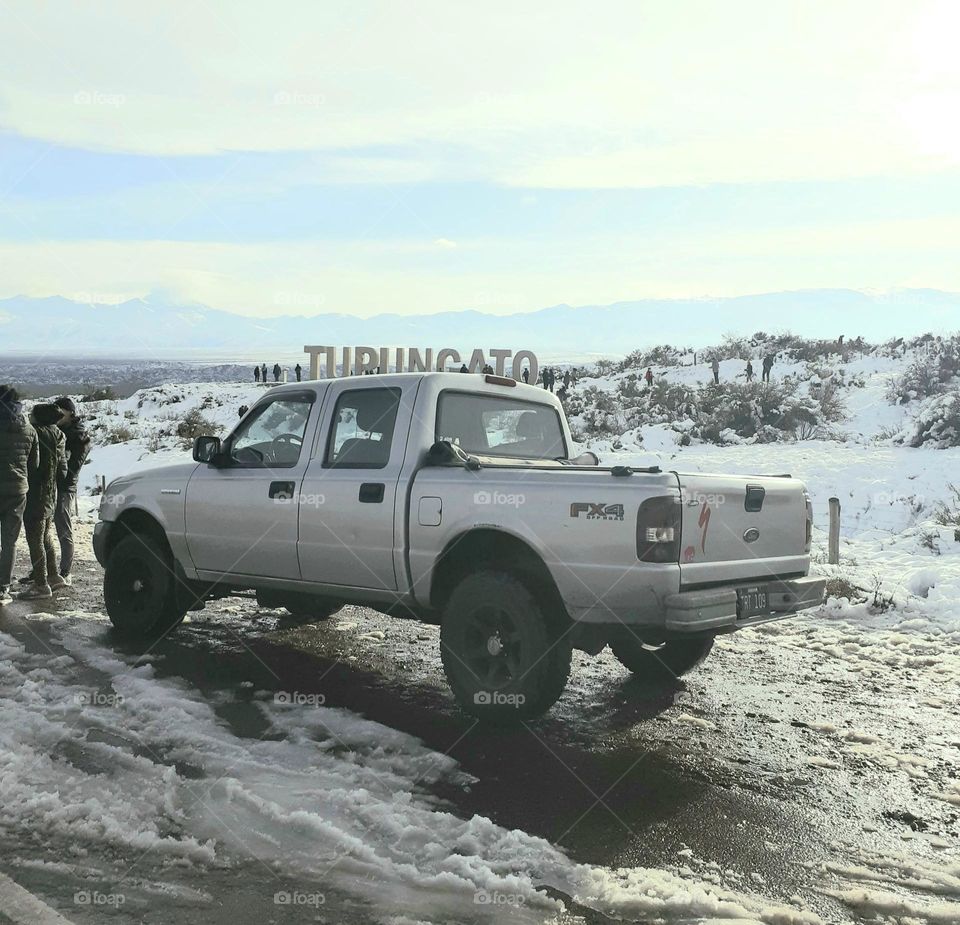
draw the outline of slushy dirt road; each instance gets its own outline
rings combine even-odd
[[[577,653],[567,693],[543,720],[509,731],[487,731],[457,711],[441,677],[438,628],[349,606],[323,623],[287,626],[282,611],[260,610],[252,599],[226,599],[196,613],[177,631],[150,648],[116,640],[103,613],[99,566],[85,558],[72,591],[42,605],[17,603],[0,610],[3,711],[0,768],[0,870],[77,924],[104,920],[149,923],[504,921],[685,921],[744,917],[698,896],[700,888],[756,897],[755,918],[771,922],[952,922],[960,920],[960,723],[957,712],[960,659],[933,636],[852,625],[818,612],[721,639],[705,665],[669,690],[655,690],[632,678],[608,651],[593,659]],[[538,868],[538,837],[577,864],[616,872],[625,894],[574,898]],[[692,885],[693,901],[648,903],[626,899],[632,869],[664,871]],[[440,891],[432,865],[438,853],[460,855],[481,892],[468,898]],[[542,876],[544,909],[523,893],[482,892],[488,871]],[[37,741],[37,755],[19,765],[24,741]],[[329,804],[305,793],[305,780],[329,795]],[[436,846],[421,832],[437,818]],[[516,845],[501,833],[515,830],[527,834]],[[483,870],[471,867],[473,856],[489,859]],[[563,901],[565,912],[549,909],[549,898]]]

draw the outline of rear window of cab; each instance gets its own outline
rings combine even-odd
[[[561,419],[557,410],[550,405],[491,395],[447,390],[440,393],[438,405],[436,439],[448,441],[469,453],[480,455],[528,459],[559,459],[567,457],[567,449]]]

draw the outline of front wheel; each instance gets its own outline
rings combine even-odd
[[[130,637],[147,637],[161,635],[175,628],[184,618],[186,608],[181,606],[176,590],[176,581],[170,553],[162,544],[151,536],[131,533],[120,539],[109,555],[104,573],[104,599],[108,617],[117,631]]]
[[[507,723],[535,717],[547,711],[561,695],[569,675],[572,651],[569,639],[559,619],[552,619],[545,606],[546,602],[519,578],[506,572],[484,571],[466,576],[454,589],[444,609],[441,626],[441,654],[444,671],[457,702],[464,711],[483,720]]]
[[[714,642],[714,637],[669,640],[660,647],[647,647],[639,638],[629,635],[611,642],[613,653],[622,664],[642,680],[654,683],[670,683],[699,666],[711,652]]]

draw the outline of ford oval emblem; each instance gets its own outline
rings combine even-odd
[[[743,533],[743,538],[746,543],[752,543],[759,539],[760,535],[760,531],[756,528],[749,528]]]

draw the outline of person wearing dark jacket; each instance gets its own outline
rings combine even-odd
[[[762,382],[770,382],[771,371],[775,361],[775,354],[771,354],[764,357],[762,363]]]
[[[266,384],[268,380],[268,371],[267,367],[264,362],[261,366],[261,379],[264,384]]]
[[[261,372],[260,367],[255,365],[254,368],[254,378],[256,383],[259,383],[261,378]]]
[[[11,385],[0,385],[0,606],[12,601],[9,591],[12,576],[16,543],[22,529],[30,476],[39,466],[38,434],[24,416],[17,391]]]
[[[294,370],[296,377],[297,382],[302,382],[302,368],[299,363],[295,366]]]
[[[276,362],[273,368],[273,377],[275,382],[279,382],[281,373],[282,371],[280,365]]]
[[[75,507],[80,473],[90,451],[91,439],[72,399],[64,395],[54,402],[62,414],[58,426],[64,435],[67,458],[67,472],[57,483],[57,504],[54,516],[54,524],[60,548],[60,576],[66,584],[71,584],[70,575],[74,558],[73,513]]]
[[[66,477],[67,467],[65,437],[58,425],[62,411],[53,403],[38,403],[31,412],[31,422],[36,432],[39,451],[39,466],[30,475],[26,507],[24,513],[24,526],[31,559],[31,581],[19,595],[22,600],[50,598],[53,592],[67,585],[59,576],[56,553],[52,536],[53,519],[56,508],[58,481]]]

